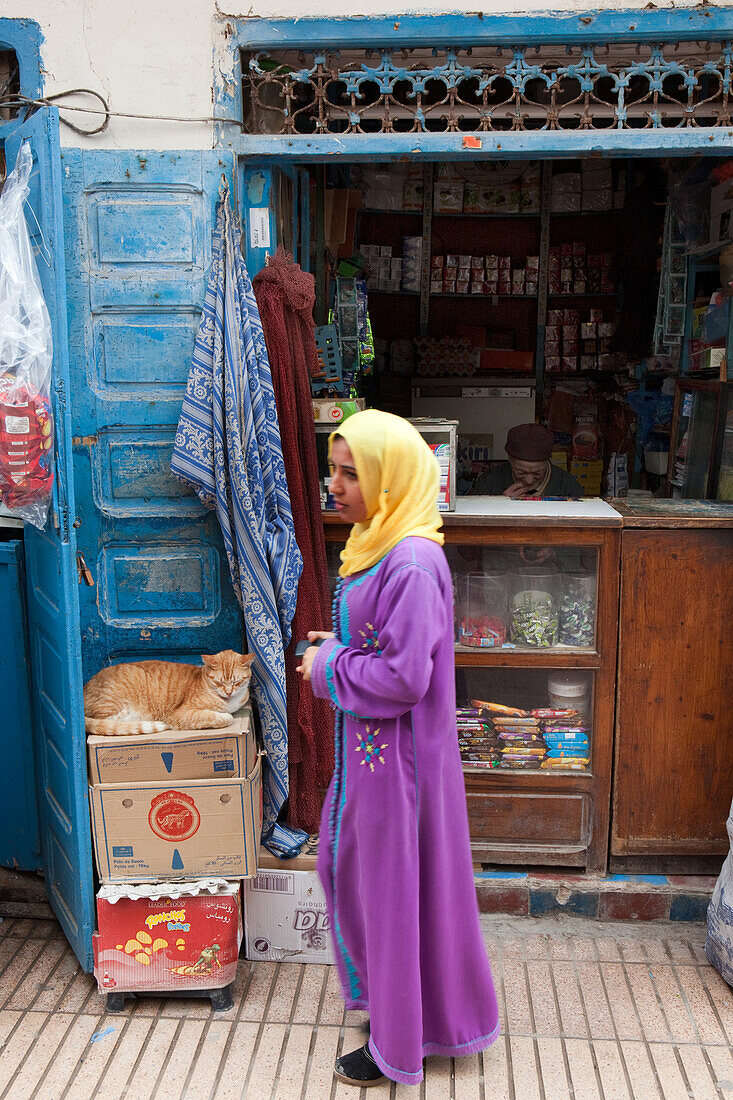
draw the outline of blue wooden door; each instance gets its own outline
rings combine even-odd
[[[74,492],[71,456],[71,435],[67,401],[69,388],[64,249],[57,111],[43,108],[13,130],[6,139],[6,161],[13,166],[22,141],[29,140],[34,158],[29,202],[33,215],[26,218],[39,253],[37,263],[53,328],[54,352],[52,397],[55,417],[56,473],[53,511],[43,532],[27,525],[25,532],[26,581],[41,837],[46,888],[52,905],[81,964],[89,971],[92,965],[91,937],[94,926],[94,898],[84,736],[74,513]]]
[[[0,775],[0,866],[35,871],[42,868],[35,779],[36,771],[31,707],[22,540],[12,540],[0,543],[0,622],[4,624],[3,644],[0,648],[0,681],[3,685],[3,771]]]
[[[78,547],[94,585],[79,587],[82,660],[85,680],[107,664],[158,657],[199,663],[200,654],[242,646],[242,617],[233,593],[217,520],[170,472],[170,460],[211,260],[211,238],[217,193],[225,167],[217,154],[202,152],[132,153],[65,150],[62,157],[69,297],[70,363]]]

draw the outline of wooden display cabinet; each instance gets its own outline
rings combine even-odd
[[[505,618],[511,629],[511,593],[537,562],[531,559],[545,558],[539,565],[562,578],[581,569],[595,578],[595,626],[588,644],[533,647],[512,642],[491,648],[456,643],[457,706],[466,705],[472,696],[526,708],[548,706],[548,676],[563,670],[585,673],[592,690],[590,706],[590,760],[585,770],[523,771],[464,764],[473,857],[476,863],[577,867],[596,873],[605,871],[608,851],[619,592],[620,515],[601,500],[558,502],[518,502],[496,497],[459,497],[456,512],[444,514],[445,550],[459,589],[462,577],[495,575],[497,562],[509,579]],[[324,513],[326,539],[333,573],[348,530],[334,513]],[[464,608],[459,591],[457,598],[456,636],[459,640]]]
[[[614,501],[623,518],[617,711],[610,869],[619,871],[691,874],[716,873],[729,846],[726,824],[733,787],[733,725],[730,704],[733,693],[733,643],[730,625],[733,612],[733,506],[714,502],[649,499],[636,502]]]

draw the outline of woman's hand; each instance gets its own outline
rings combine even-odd
[[[313,662],[318,651],[318,647],[314,645],[308,647],[305,652],[300,665],[296,667],[296,671],[300,673],[304,682],[308,682],[311,677],[311,671]],[[334,632],[308,631],[307,636],[309,641],[323,640],[335,637]]]

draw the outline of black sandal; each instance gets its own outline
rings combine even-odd
[[[335,1076],[345,1083],[361,1087],[369,1087],[377,1084],[384,1079],[384,1075],[376,1064],[370,1052],[367,1043],[364,1046],[350,1053],[338,1058],[335,1063]]]

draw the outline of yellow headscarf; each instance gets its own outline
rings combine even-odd
[[[346,442],[353,456],[360,489],[367,509],[367,520],[353,525],[341,559],[340,576],[347,576],[368,568],[380,560],[402,539],[409,536],[421,536],[443,545],[442,522],[437,505],[440,477],[437,460],[416,428],[403,418],[376,410],[367,410],[348,417],[329,438],[329,458],[335,436],[341,436]]]

